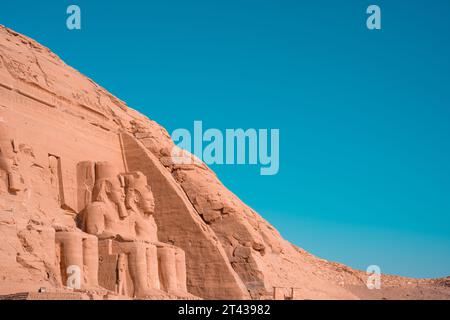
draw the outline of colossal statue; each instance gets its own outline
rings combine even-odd
[[[141,297],[161,295],[165,292],[177,295],[186,295],[186,268],[184,251],[174,246],[158,241],[156,224],[153,215],[155,208],[155,201],[145,175],[139,172],[118,174],[116,169],[110,162],[97,162],[94,166],[94,183],[92,193],[92,200],[81,213],[81,228],[88,233],[99,238],[100,272],[100,284],[111,290],[113,282],[116,291],[119,295],[134,291],[134,296]],[[129,273],[132,284],[127,284],[126,269]],[[84,162],[83,168],[91,167]],[[115,276],[108,275],[114,270]],[[85,189],[82,194],[87,194]]]
[[[157,227],[153,215],[155,208],[155,204],[153,195],[147,181],[147,177],[142,172],[135,172],[133,173],[124,175],[125,179],[126,201],[126,206],[130,213],[130,217],[133,221],[132,224],[136,233],[136,239],[155,244],[157,248],[160,279],[160,284],[162,289],[167,292],[180,295],[187,293],[186,282],[186,274],[185,255],[183,250],[174,246],[164,243],[158,241],[157,232]]]
[[[132,281],[135,296],[140,297],[163,295],[160,290],[159,279],[157,253],[155,245],[150,241],[146,241],[139,239],[136,235],[135,224],[135,217],[128,212],[125,203],[125,184],[124,177],[118,174],[113,165],[107,162],[98,162],[95,166],[95,182],[92,197],[93,202],[87,205],[83,212],[82,223],[82,227],[85,231],[98,237],[100,241],[100,256],[109,256],[114,255],[116,259],[115,265],[119,264],[117,260],[121,257],[120,265],[123,264],[124,257],[120,255],[126,254],[128,262],[128,268]]]

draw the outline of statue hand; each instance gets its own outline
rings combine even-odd
[[[72,226],[68,226],[58,223],[53,223],[52,225],[53,229],[57,232],[73,232],[78,230],[76,228]]]
[[[97,237],[102,240],[107,240],[111,239],[112,240],[116,239],[118,235],[108,232],[104,232]]]
[[[130,237],[126,236],[125,236],[118,234],[117,234],[115,238],[116,239],[119,241],[128,242],[132,242],[136,240]]]

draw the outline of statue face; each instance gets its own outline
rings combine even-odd
[[[125,199],[125,194],[123,189],[118,181],[110,181],[111,183],[110,185],[111,187],[109,191],[109,198],[115,203],[119,205],[121,205],[124,203]]]
[[[144,187],[146,188],[141,188],[141,190],[138,190],[140,195],[139,200],[139,204],[145,214],[153,214],[154,212],[155,206],[154,199],[153,195],[151,191],[148,187]]]
[[[138,206],[146,215],[150,215],[154,213],[155,205],[153,195],[151,191],[148,186],[144,186],[146,187],[139,187],[135,190],[136,192],[136,201],[138,205]]]
[[[119,216],[120,218],[124,218],[128,216],[128,214],[125,205],[125,195],[124,190],[121,185],[119,179],[109,178],[107,179],[103,179],[96,182],[96,186],[94,188],[94,194],[93,198],[95,201],[106,202],[104,203],[110,202],[116,205],[118,210]]]
[[[144,216],[148,216],[154,213],[155,208],[155,204],[153,194],[150,188],[147,183],[147,178],[140,172],[136,172],[127,176],[126,177],[126,205],[128,209],[131,209],[136,212],[143,212]]]

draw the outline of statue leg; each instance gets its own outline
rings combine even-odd
[[[147,256],[147,270],[149,287],[153,289],[160,289],[159,273],[158,268],[158,259],[157,250],[156,246],[152,245],[148,245],[146,254]]]
[[[163,290],[169,293],[175,293],[178,291],[177,280],[176,264],[175,253],[173,248],[168,246],[162,246],[158,248],[158,258],[161,277],[161,283]]]
[[[84,263],[87,268],[87,285],[92,286],[98,286],[98,277],[99,263],[98,256],[99,258],[98,244],[98,237],[91,235],[87,235],[83,240],[83,257]]]
[[[63,251],[63,255],[64,259],[62,261],[64,264],[65,271],[70,274],[68,279],[63,279],[63,284],[69,286],[78,286],[83,284],[83,251],[82,238],[81,234],[74,232],[56,232],[56,241],[62,244]]]
[[[160,297],[165,295],[161,290],[151,286],[148,272],[152,265],[148,266],[148,249],[150,245],[146,243],[126,242],[124,243],[120,243],[119,248],[120,252],[128,253],[128,265],[134,288],[134,296],[141,297]]]
[[[145,293],[147,286],[147,275],[146,256],[146,252],[145,247],[139,244],[131,243],[132,248],[130,248],[129,253],[129,268],[131,277],[133,281],[135,296],[141,296],[145,295]]]
[[[186,273],[186,268],[185,253],[182,249],[178,248],[175,250],[176,258],[176,273],[177,277],[178,289],[182,292],[187,292],[187,288],[186,279],[187,278]]]

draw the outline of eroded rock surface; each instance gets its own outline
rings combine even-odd
[[[420,280],[383,276],[383,290],[367,290],[365,273],[317,258],[284,240],[272,226],[221,184],[214,173],[204,163],[178,164],[171,159],[173,144],[167,131],[67,65],[48,49],[28,38],[1,26],[0,34],[0,221],[0,295],[37,291],[44,287],[49,292],[39,297],[65,297],[72,274],[80,273],[79,286],[80,297],[162,298],[269,299],[450,298],[448,279]]]

